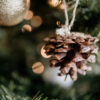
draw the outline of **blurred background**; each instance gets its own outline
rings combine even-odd
[[[62,2],[59,0],[31,0],[31,8],[30,8],[33,12],[35,17],[34,17],[32,21],[28,21],[24,20],[23,22],[18,25],[11,27],[0,27],[0,100],[32,100],[32,98],[36,98],[36,100],[48,100],[100,100],[100,55],[98,52],[97,56],[97,60],[96,64],[92,64],[92,71],[88,72],[86,76],[82,76],[80,74],[78,80],[74,82],[68,77],[64,82],[64,77],[58,77],[57,74],[59,70],[56,68],[52,69],[49,65],[49,59],[46,59],[41,56],[41,49],[44,44],[43,40],[45,37],[50,35],[54,33],[57,27],[58,28],[59,27],[58,23],[64,24],[65,22],[64,10],[64,6]],[[77,10],[77,15],[72,31],[79,32],[83,32],[87,34],[90,34],[99,38],[100,40],[100,0],[80,0],[79,6]],[[33,72],[32,67],[34,63],[39,62],[40,62],[43,64],[44,68],[44,72],[41,74],[37,75],[37,74]],[[70,19],[71,21],[73,8],[74,8],[75,0],[65,0],[69,2],[68,3],[67,5]],[[29,24],[32,23],[32,28],[33,28],[32,32],[21,32],[21,27],[25,24]],[[98,46],[100,46],[100,42],[99,41]]]

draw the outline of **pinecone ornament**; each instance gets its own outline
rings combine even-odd
[[[71,35],[65,36],[57,35],[50,37],[45,38],[44,40],[46,44],[44,48],[45,52],[48,56],[51,55],[50,66],[53,67],[60,67],[60,71],[59,76],[67,75],[69,74],[72,79],[73,80],[77,80],[77,73],[79,73],[83,75],[87,74],[86,73],[86,71],[90,71],[92,67],[88,66],[88,62],[91,63],[95,63],[96,61],[96,55],[98,51],[98,46],[96,46],[96,44],[98,41],[99,40],[95,37],[89,36],[91,35],[86,35],[82,33],[77,33],[73,32],[75,33],[71,33]]]

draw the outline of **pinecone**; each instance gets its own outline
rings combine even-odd
[[[99,40],[95,37],[89,36],[91,35],[86,35],[82,33],[71,33],[73,34],[64,37],[64,36],[57,35],[55,36],[45,38],[44,40],[46,44],[44,48],[45,49],[45,53],[48,55],[53,55],[51,56],[50,65],[52,67],[60,67],[60,73],[58,75],[60,76],[67,75],[69,74],[72,79],[73,80],[77,80],[77,73],[79,73],[83,75],[87,74],[86,73],[86,71],[90,71],[92,67],[88,66],[88,62],[91,63],[95,63],[96,61],[96,55],[98,51],[98,46],[96,46],[96,44],[98,41]]]

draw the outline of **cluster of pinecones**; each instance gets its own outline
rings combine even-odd
[[[46,44],[44,48],[47,55],[51,55],[50,66],[53,67],[60,67],[60,71],[59,76],[66,75],[71,75],[69,76],[73,79],[71,80],[77,80],[77,73],[79,73],[83,75],[87,74],[86,73],[86,71],[90,71],[92,67],[88,66],[88,62],[91,63],[95,63],[96,61],[96,55],[98,52],[98,46],[96,46],[96,44],[98,41],[99,40],[95,37],[89,36],[91,35],[86,35],[82,33],[71,33],[73,34],[64,37],[64,36],[57,35],[55,36],[45,38],[44,40]]]

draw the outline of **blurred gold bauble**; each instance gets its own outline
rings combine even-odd
[[[30,0],[0,0],[0,26],[12,26],[20,23],[20,22],[24,20],[24,18],[26,15],[30,5]]]

